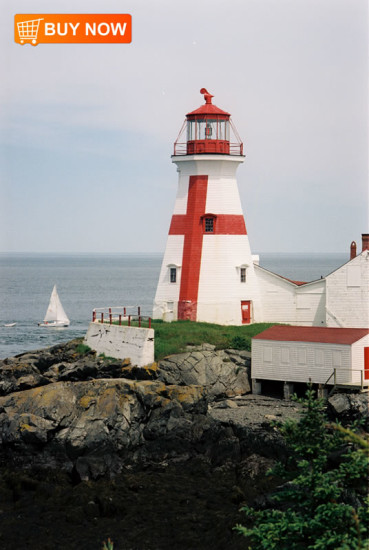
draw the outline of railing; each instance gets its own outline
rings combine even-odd
[[[142,315],[140,306],[116,306],[116,307],[94,308],[92,315],[92,321],[95,323],[117,324],[120,326],[127,323],[129,327],[133,322],[137,322],[140,329],[143,321],[148,321],[148,328],[151,328],[151,317]]]
[[[195,153],[188,153],[187,146],[187,142],[174,142],[174,156],[182,156],[190,154],[197,154]],[[222,153],[225,154],[239,156],[243,156],[243,143],[229,143],[229,153]],[[223,154],[218,152],[213,153],[211,152],[208,154]],[[198,154],[203,154],[202,152]]]
[[[360,386],[362,390],[365,386],[369,386],[369,379],[365,379],[365,371],[361,369],[350,369],[334,368],[332,373],[327,380],[324,385],[324,387],[327,386],[329,381],[333,378],[333,386],[341,385],[346,386],[348,385],[353,386]],[[350,381],[345,380],[345,377],[339,376],[345,372],[354,373],[360,373],[360,381],[352,381],[352,375]]]

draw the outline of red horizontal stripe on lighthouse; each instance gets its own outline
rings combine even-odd
[[[215,221],[214,234],[231,235],[246,235],[247,233],[246,229],[245,222],[243,215],[234,215],[220,214],[215,216]],[[211,232],[206,234],[212,234]]]
[[[214,231],[210,233],[204,233],[207,235],[218,234],[227,235],[246,235],[247,232],[243,215],[231,215],[221,214],[214,216],[215,224]],[[169,231],[169,235],[186,235],[191,225],[191,221],[188,217],[188,215],[174,215],[173,214]],[[201,227],[202,229],[202,222]]]

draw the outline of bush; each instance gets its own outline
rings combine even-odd
[[[82,343],[79,343],[76,348],[76,352],[80,354],[80,355],[84,355],[90,352],[91,350],[92,349],[88,346]]]
[[[329,424],[325,414],[324,404],[322,400],[315,400],[313,391],[309,388],[305,399],[296,400],[304,404],[304,413],[299,422],[289,421],[279,427],[290,449],[289,458],[285,464],[279,463],[269,474],[280,476],[287,482],[272,497],[274,509],[258,510],[248,507],[242,509],[246,515],[246,526],[238,525],[235,529],[247,538],[251,548],[270,550],[300,550],[304,549],[319,550],[345,550],[368,549],[369,522],[367,485],[369,445],[368,436],[358,433],[359,428],[345,429],[338,424]]]

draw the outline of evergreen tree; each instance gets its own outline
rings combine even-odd
[[[367,435],[360,435],[357,425],[348,430],[337,424],[329,424],[325,412],[324,401],[315,399],[313,390],[308,389],[305,399],[298,400],[304,404],[304,411],[299,421],[288,421],[279,427],[287,442],[290,452],[289,458],[285,464],[279,463],[270,471],[271,475],[281,476],[286,482],[272,497],[273,509],[258,510],[248,507],[242,509],[246,515],[246,526],[237,525],[235,529],[248,538],[250,544],[249,548],[271,550],[346,550],[369,549],[369,521],[367,480],[368,482],[369,447]]]

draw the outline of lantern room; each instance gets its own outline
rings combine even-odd
[[[215,154],[238,155],[243,156],[243,144],[231,120],[231,115],[212,104],[212,100],[213,96],[203,87],[199,92],[204,95],[205,103],[199,108],[187,114],[185,120],[178,137],[174,145],[174,156],[182,155],[205,154]],[[181,141],[186,134],[187,142]]]

